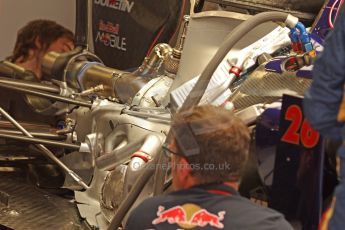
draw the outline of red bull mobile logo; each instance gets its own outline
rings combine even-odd
[[[165,207],[161,206],[158,207],[157,218],[152,221],[152,224],[156,225],[162,223],[167,222],[170,224],[176,224],[180,227],[184,229],[191,229],[197,227],[204,227],[208,225],[217,228],[222,229],[225,227],[221,221],[224,219],[225,211],[220,211],[217,215],[209,212],[205,209],[203,209],[199,206],[194,204],[185,204],[181,206],[180,205],[172,207],[172,208],[165,210]]]

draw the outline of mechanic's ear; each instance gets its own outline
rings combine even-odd
[[[37,49],[42,49],[42,41],[40,37],[38,35],[35,39],[35,45]]]
[[[187,158],[181,157],[180,156],[180,161],[177,163],[179,164],[178,167],[180,167],[180,171],[179,171],[182,176],[186,177],[191,175],[191,167],[187,160],[185,159]]]

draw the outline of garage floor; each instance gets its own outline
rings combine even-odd
[[[6,172],[0,172],[0,229],[31,230],[31,229],[40,230],[47,230],[51,229],[58,230],[66,230],[87,229],[78,214],[73,198],[69,192],[65,190],[55,190],[57,189],[44,190],[37,188],[37,187],[26,182],[26,176],[22,174]]]

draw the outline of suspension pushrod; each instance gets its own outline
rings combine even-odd
[[[57,101],[63,102],[68,104],[72,104],[84,107],[92,108],[92,103],[84,101],[81,101],[65,97],[48,93],[38,91],[29,89],[26,89],[21,87],[13,86],[6,84],[0,84],[0,87],[3,88],[28,94],[54,100]]]

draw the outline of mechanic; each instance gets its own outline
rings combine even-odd
[[[51,51],[60,52],[66,52],[74,49],[74,36],[71,31],[51,20],[43,20],[39,19],[30,22],[20,29],[18,33],[14,49],[12,55],[4,61],[0,62],[0,76],[13,78],[37,82],[39,82],[45,79],[42,73],[41,68],[43,57],[46,53]],[[36,113],[32,107],[27,102],[27,97],[20,94],[20,93],[8,90],[2,88],[0,91],[0,106],[12,115],[16,119],[20,121],[35,122],[49,124],[55,126],[57,121],[54,117],[46,116]]]
[[[25,26],[19,30],[12,56],[7,59],[16,64],[28,70],[33,72],[38,80],[42,80],[42,73],[41,68],[43,56],[48,52],[53,51],[60,53],[70,51],[74,49],[74,36],[72,32],[66,28],[60,25],[53,21],[47,20],[35,20],[30,22]]]
[[[47,20],[33,20],[19,30],[12,55],[4,61],[0,62],[0,76],[23,80],[43,83],[46,80],[42,73],[41,68],[43,56],[48,52],[52,51],[59,52],[66,52],[74,49],[74,36],[71,31],[53,21]],[[65,120],[64,116],[50,116],[37,113],[33,107],[27,101],[28,99],[33,100],[43,100],[40,98],[21,94],[21,93],[3,88],[0,88],[0,106],[25,127],[32,130],[44,131],[49,132],[58,126],[59,122]],[[49,182],[48,186],[59,187],[64,176],[59,167],[38,159],[39,167],[34,164],[29,164],[24,167],[31,182],[35,184],[43,187]],[[23,156],[40,159],[41,154],[30,144],[8,139],[0,139],[0,155]],[[64,153],[63,149],[55,147],[48,147],[57,155],[61,155]],[[1,122],[9,122],[2,118]],[[40,170],[44,171],[43,174]]]
[[[313,80],[310,89],[305,93],[304,106],[304,110],[305,114],[314,129],[319,131],[322,135],[335,141],[344,140],[345,136],[344,119],[345,110],[340,109],[344,93],[345,73],[345,21],[344,8],[343,6],[335,23],[334,30],[328,34],[324,44],[324,50],[314,63],[313,74]],[[332,217],[329,223],[328,229],[333,230],[344,229],[345,223],[345,184],[344,180],[345,174],[345,146],[344,144],[337,150],[337,155],[340,160],[340,168],[339,172],[340,182],[335,191],[335,205]],[[324,227],[328,224],[323,223]]]
[[[247,199],[240,196],[237,191],[242,171],[248,155],[250,138],[249,131],[245,124],[230,112],[222,108],[206,105],[184,112],[179,112],[174,116],[171,128],[172,138],[168,141],[169,145],[163,147],[164,152],[171,157],[172,185],[175,191],[166,195],[149,198],[132,211],[125,227],[126,230],[149,229],[252,229],[293,229],[280,213],[270,209],[256,205]]]

